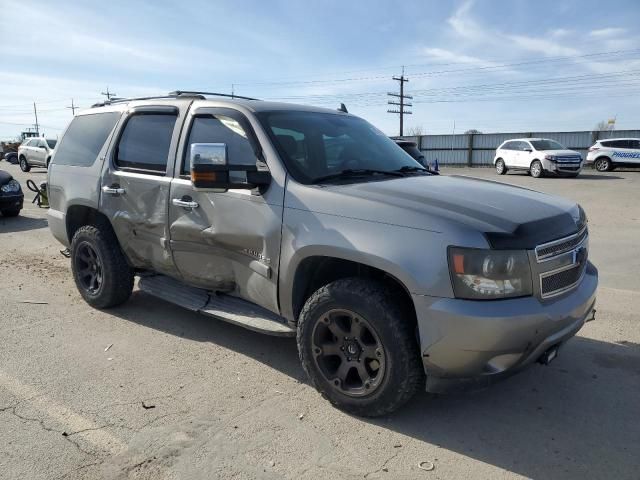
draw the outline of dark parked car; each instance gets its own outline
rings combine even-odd
[[[23,206],[24,195],[18,180],[13,179],[12,175],[5,171],[0,170],[0,211],[4,217],[13,217],[18,215]]]
[[[418,147],[416,142],[410,141],[409,140],[395,139],[395,143],[403,149],[407,153],[433,174],[439,174],[437,170],[432,169],[426,160],[425,157]]]
[[[17,164],[18,162],[18,156],[17,152],[5,152],[3,157],[5,161],[6,161],[12,164]]]

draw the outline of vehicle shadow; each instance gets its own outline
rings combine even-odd
[[[0,234],[4,233],[19,232],[45,228],[49,225],[45,218],[41,218],[27,217],[20,215],[16,217],[3,217],[0,213]]]
[[[407,405],[389,417],[358,420],[401,433],[423,443],[437,446],[529,478],[631,478],[637,475],[640,429],[637,422],[640,417],[640,345],[629,342],[609,343],[577,336],[563,347],[557,360],[547,367],[535,365],[515,376],[481,391],[443,395],[419,394]],[[208,342],[248,356],[301,382],[308,382],[299,363],[295,339],[271,337],[266,341],[263,335],[162,302],[137,290],[128,303],[111,311],[116,316],[165,333],[201,342]]]

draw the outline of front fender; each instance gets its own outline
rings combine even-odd
[[[297,270],[303,260],[312,256],[323,256],[348,260],[379,269],[394,277],[404,285],[409,293],[442,297],[452,297],[453,293],[448,271],[447,246],[458,243],[447,234],[321,213],[289,208],[285,208],[283,221],[282,244],[279,286],[281,314],[287,318],[293,319],[293,284]]]

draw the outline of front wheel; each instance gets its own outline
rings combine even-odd
[[[596,170],[600,172],[604,172],[611,171],[612,169],[612,163],[610,159],[606,157],[600,157],[595,161],[594,166]]]
[[[27,161],[25,157],[21,157],[19,163],[20,167],[23,172],[28,172],[32,169],[31,168]]]
[[[534,160],[531,164],[530,168],[530,172],[531,176],[535,178],[539,178],[543,176],[544,171],[541,162],[538,160]]]
[[[5,217],[15,217],[19,215],[21,210],[20,208],[12,208],[10,209],[5,209],[1,211],[2,215]]]
[[[348,278],[335,281],[319,289],[307,301],[300,315],[297,338],[299,353],[303,368],[314,386],[323,396],[340,409],[361,416],[374,417],[391,413],[411,398],[424,384],[424,375],[415,333],[415,323],[411,315],[402,309],[385,286],[372,280],[356,278]]]
[[[495,166],[496,170],[497,175],[503,175],[507,173],[507,169],[504,160],[500,158],[496,162]]]
[[[71,244],[71,260],[73,276],[78,290],[87,303],[94,307],[103,309],[119,305],[129,298],[133,289],[134,275],[126,260],[115,235],[109,225],[87,225],[79,228],[73,237]]]

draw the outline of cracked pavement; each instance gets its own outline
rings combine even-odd
[[[0,479],[139,479],[282,478],[289,479],[596,478],[637,479],[640,454],[640,314],[634,309],[640,299],[640,257],[634,255],[640,235],[640,172],[618,171],[601,175],[587,171],[578,179],[535,179],[522,175],[497,176],[489,169],[450,169],[444,173],[467,174],[564,195],[582,203],[590,218],[592,258],[602,273],[597,320],[588,324],[548,368],[536,365],[516,376],[483,391],[444,396],[421,394],[393,416],[372,420],[351,417],[333,408],[305,381],[293,339],[267,337],[171,306],[137,291],[126,305],[104,312],[91,309],[76,292],[66,259],[46,228],[45,211],[32,206],[28,192],[22,217],[0,220],[0,294],[2,343],[0,357]],[[3,161],[0,168],[10,171],[24,186],[26,178],[44,179],[42,168],[25,174]],[[435,470],[427,472],[417,468],[420,461],[434,462]]]

